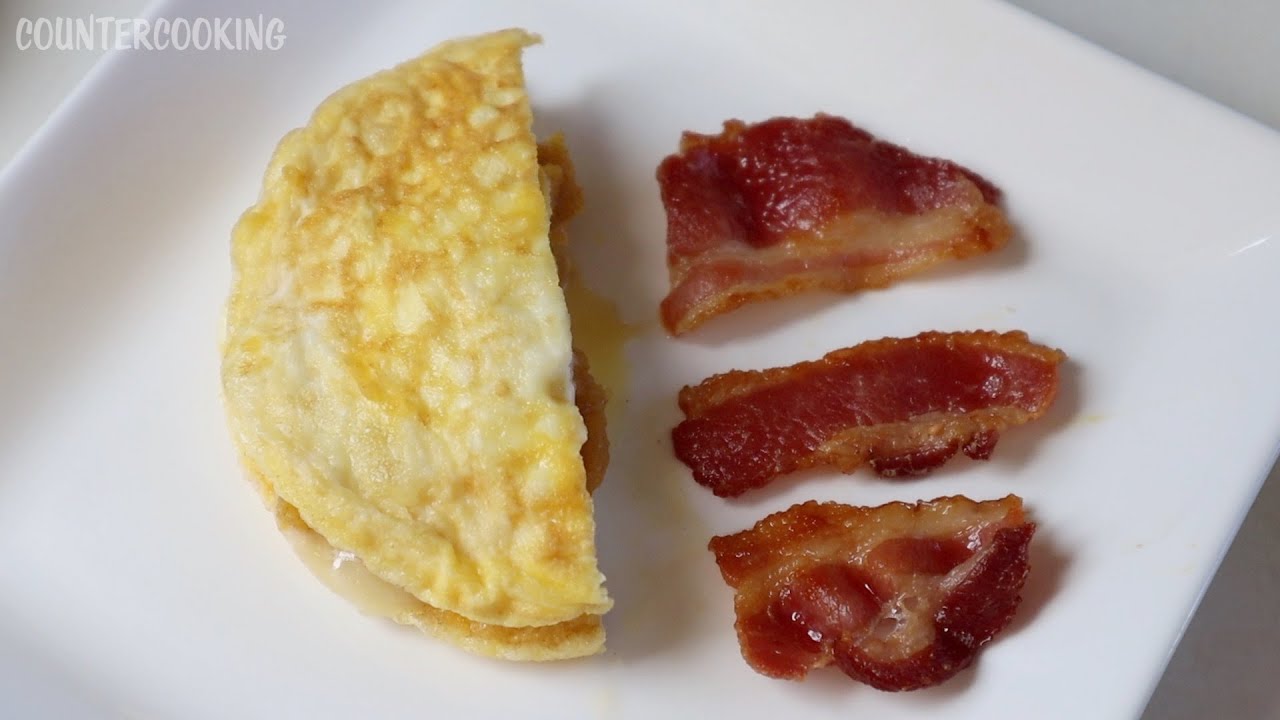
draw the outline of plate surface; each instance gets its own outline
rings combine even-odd
[[[372,5],[235,2],[219,6],[219,16],[281,16],[289,38],[279,52],[118,53],[103,62],[0,178],[0,399],[0,697],[6,716],[48,712],[154,717],[582,717],[723,716],[1119,718],[1136,716],[1274,456],[1280,431],[1280,341],[1270,331],[1280,300],[1280,137],[1001,4],[975,1],[752,4],[645,3],[607,10],[585,2],[405,3]],[[521,666],[478,659],[356,611],[318,584],[294,557],[237,467],[218,400],[216,336],[228,280],[228,228],[253,199],[273,144],[333,89],[453,36],[516,24],[544,34],[525,65],[541,132],[565,131],[589,200],[572,231],[582,273],[638,330],[626,349],[628,382],[615,388],[614,463],[597,499],[602,563],[616,602],[606,655],[569,664]],[[743,310],[677,342],[660,334],[653,317],[665,285],[662,212],[652,171],[685,129],[714,131],[723,119],[839,113],[885,138],[966,164],[1003,186],[1019,239],[999,254],[858,297],[810,297]],[[1041,526],[1021,614],[970,670],[937,689],[891,696],[848,682],[832,669],[797,684],[759,678],[738,658],[730,599],[704,543],[809,497],[867,504],[959,493],[984,498],[1021,493]],[[1019,329],[1070,354],[1062,396],[1046,420],[1008,432],[990,463],[957,460],[929,478],[904,483],[815,472],[728,503],[696,487],[668,450],[677,388],[718,371],[786,364],[869,338],[968,328]],[[209,15],[193,0],[159,7],[170,18]]]

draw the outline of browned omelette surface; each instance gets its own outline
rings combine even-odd
[[[234,438],[248,466],[277,504],[282,528],[305,527],[338,551],[358,559],[369,574],[417,599],[417,609],[396,619],[422,626],[479,653],[544,660],[595,652],[602,644],[599,616],[611,606],[596,564],[589,473],[599,448],[584,461],[578,451],[592,440],[575,399],[591,399],[587,384],[574,382],[569,320],[551,246],[551,206],[570,194],[552,191],[565,170],[540,169],[519,55],[537,37],[511,30],[445,43],[413,61],[350,85],[325,100],[306,126],[285,136],[271,161],[258,203],[244,214],[233,233],[234,284],[228,306],[222,381]]]

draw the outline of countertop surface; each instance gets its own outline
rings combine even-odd
[[[1230,718],[1234,720],[1280,719],[1280,684],[1275,681],[1280,665],[1280,471],[1280,465],[1271,474],[1205,596],[1148,707],[1143,720]],[[1016,5],[1056,23],[1109,50],[1280,131],[1280,92],[1276,92],[1274,73],[1280,65],[1280,3],[1269,0],[1080,0],[1068,4],[1046,0],[1011,0]],[[133,17],[145,11],[145,0],[6,0],[0,7],[0,94],[6,110],[0,114],[0,165],[6,164],[101,56],[91,51],[19,51],[13,35],[19,18],[106,16]],[[1142,602],[1141,592],[1117,590],[1117,602]]]

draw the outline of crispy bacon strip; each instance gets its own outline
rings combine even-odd
[[[726,582],[735,589],[736,628],[744,658],[756,671],[771,677],[801,680],[810,669],[834,663],[850,677],[885,691],[911,690],[939,684],[970,664],[978,652],[1013,618],[1029,568],[1028,547],[1036,526],[1024,520],[1021,498],[1011,495],[1001,500],[977,502],[958,495],[912,505],[898,502],[872,508],[811,501],[767,517],[747,531],[713,538],[709,544]]]
[[[779,475],[818,465],[833,465],[848,474],[866,461],[880,476],[915,476],[934,470],[960,451],[975,459],[988,459],[1003,428],[1031,421],[1046,413],[1057,392],[1059,364],[1066,358],[1061,351],[1030,342],[1025,333],[976,331],[951,333],[928,332],[906,339],[885,338],[829,353],[820,360],[761,371],[731,371],[681,390],[678,403],[687,417],[671,433],[676,456],[692,469],[694,479],[720,496],[734,496],[766,484]]]
[[[811,119],[777,118],[751,125],[731,119],[718,136],[684,133],[678,153],[665,158],[656,171],[668,220],[667,241],[671,290],[660,306],[664,327],[675,336],[686,332],[714,316],[748,303],[815,289],[845,291],[879,287],[948,259],[975,256],[1004,246],[1012,230],[997,206],[1000,190],[974,172],[949,161],[918,156],[901,147],[881,141],[842,118],[819,114]]]

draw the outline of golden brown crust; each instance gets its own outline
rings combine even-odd
[[[583,207],[583,192],[576,181],[576,172],[562,134],[557,133],[538,144],[538,160],[546,185],[544,189],[550,210],[550,240],[563,287],[572,268],[568,252],[567,224]],[[594,491],[603,480],[609,459],[609,449],[605,415],[607,395],[604,389],[591,375],[587,355],[579,349],[574,348],[573,376],[575,387],[575,403],[583,417],[587,432],[587,439],[581,451],[586,473],[586,485],[589,492]]]
[[[549,192],[552,230],[551,239],[554,252],[568,241],[564,230],[566,223],[580,212],[584,203],[582,191],[576,180],[576,172],[562,133],[556,133],[538,144],[537,151],[538,162],[550,185]]]
[[[575,402],[583,417],[587,432],[587,439],[582,447],[581,452],[586,473],[586,484],[589,492],[593,492],[603,481],[609,460],[609,444],[606,427],[606,411],[607,396],[602,386],[596,382],[590,373],[586,356],[582,352],[574,350],[574,380],[576,389]]]

